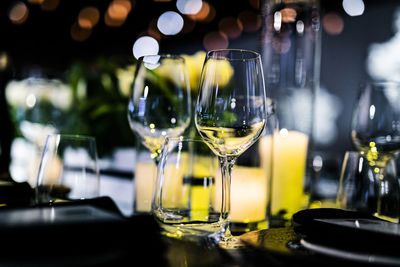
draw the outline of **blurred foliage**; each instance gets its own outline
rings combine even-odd
[[[112,154],[113,149],[119,147],[134,146],[136,141],[128,123],[127,114],[128,95],[124,94],[120,88],[117,70],[121,67],[105,58],[99,58],[93,63],[89,63],[77,62],[73,64],[67,73],[67,77],[73,91],[73,104],[71,108],[71,116],[69,120],[69,124],[60,131],[62,132],[77,133],[96,137],[100,157],[104,155]],[[131,72],[132,79],[135,73]]]

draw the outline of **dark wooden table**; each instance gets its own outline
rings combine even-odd
[[[62,203],[51,206],[20,206],[4,207],[0,208],[0,266],[166,266],[302,266],[337,266],[341,264],[365,266],[367,264],[379,266],[379,262],[369,262],[361,261],[356,258],[347,258],[340,255],[329,255],[308,249],[301,244],[302,236],[294,227],[274,228],[245,233],[241,237],[245,245],[239,249],[226,250],[221,248],[216,244],[207,240],[186,241],[167,237],[160,234],[159,226],[151,215],[137,215],[127,218],[122,215],[113,201],[108,196],[96,199]],[[400,265],[400,261],[393,261],[390,265]]]

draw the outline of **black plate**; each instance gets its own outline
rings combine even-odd
[[[311,209],[298,212],[293,216],[294,230],[301,237],[303,245],[309,249],[316,250],[321,253],[339,252],[350,253],[349,257],[356,257],[356,255],[363,257],[387,258],[392,263],[400,260],[399,256],[400,242],[400,225],[396,223],[392,223],[367,214],[337,209]],[[342,256],[346,255],[342,253]]]

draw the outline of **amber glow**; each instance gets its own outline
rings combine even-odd
[[[229,37],[227,38],[233,39],[237,38],[241,35],[243,30],[243,26],[241,22],[237,19],[233,17],[224,17],[219,23],[219,30],[224,33]]]
[[[282,19],[281,17],[282,22],[287,23],[288,23],[296,21],[296,19],[297,13],[295,9],[291,8],[285,8],[280,11],[281,15]]]
[[[219,32],[215,31],[214,32],[210,32],[206,34],[203,40],[203,44],[206,50],[221,49],[225,49],[228,47],[229,43],[227,36],[223,33],[218,31]]]
[[[71,26],[71,28],[70,33],[73,40],[79,42],[81,42],[86,40],[89,38],[91,34],[91,30],[89,29],[85,29],[80,27],[78,23],[76,23]]]
[[[28,0],[29,3],[34,4],[41,4],[45,1],[43,0]]]
[[[147,31],[148,35],[152,37],[158,41],[160,41],[163,35],[162,34],[158,29],[157,26],[157,19],[153,19],[149,24]]]
[[[249,3],[253,8],[258,9],[260,8],[260,0],[249,0]]]
[[[216,11],[214,7],[207,2],[203,1],[202,7],[201,8],[199,12],[193,15],[188,15],[188,17],[196,21],[204,22],[206,23],[210,22],[214,19],[216,15]]]
[[[87,8],[83,8],[79,13],[78,18],[78,23],[80,27],[86,29],[90,29],[94,27],[98,22],[99,20],[100,14],[99,10],[95,7],[85,7]]]
[[[41,4],[41,8],[42,10],[51,11],[55,10],[58,6],[59,4],[59,0],[44,0]]]
[[[29,13],[29,11],[26,5],[22,2],[18,2],[10,9],[9,14],[9,18],[13,24],[21,24],[25,22],[28,17]]]
[[[330,13],[325,14],[322,20],[322,24],[324,29],[327,33],[332,35],[336,35],[340,34],[343,30],[344,26],[344,22],[342,18],[337,14],[332,12]]]
[[[195,27],[196,23],[197,22],[191,19],[186,16],[184,16],[183,19],[184,19],[184,23],[183,27],[181,31],[182,34],[186,34],[192,32]]]
[[[260,29],[261,25],[261,19],[260,15],[255,12],[251,11],[247,10],[249,11],[244,11],[240,13],[238,18],[242,24],[243,26],[243,30],[247,32],[254,32]]]
[[[104,18],[106,25],[113,27],[117,27],[122,25],[125,21],[127,17],[133,6],[132,5],[130,1],[126,0],[115,0],[110,3],[106,12],[104,16]]]

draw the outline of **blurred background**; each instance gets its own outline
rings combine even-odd
[[[262,30],[265,25],[263,17],[267,0],[219,1],[203,0],[85,0],[77,1],[55,0],[1,0],[0,5],[0,107],[1,170],[6,174],[10,169],[11,177],[17,181],[28,181],[35,171],[29,172],[26,167],[29,156],[39,152],[30,145],[41,146],[39,132],[43,134],[53,131],[92,135],[97,138],[100,158],[106,160],[102,163],[103,175],[118,175],[130,183],[133,166],[135,138],[129,127],[126,117],[126,107],[128,95],[126,84],[130,81],[126,74],[139,55],[151,53],[169,53],[189,55],[201,69],[202,57],[196,58],[199,52],[217,48],[244,48],[261,52],[263,48]],[[314,125],[315,166],[323,183],[318,192],[322,195],[335,195],[344,151],[354,149],[350,138],[350,120],[359,83],[367,79],[399,79],[400,73],[400,2],[392,0],[320,0],[320,79],[316,97]],[[57,84],[28,84],[20,82],[25,77],[44,77],[57,78]],[[51,88],[42,95],[31,92],[32,88]],[[46,114],[50,114],[55,120],[50,124],[44,124]],[[108,186],[112,194],[121,189]],[[33,111],[40,104],[41,108]]]

